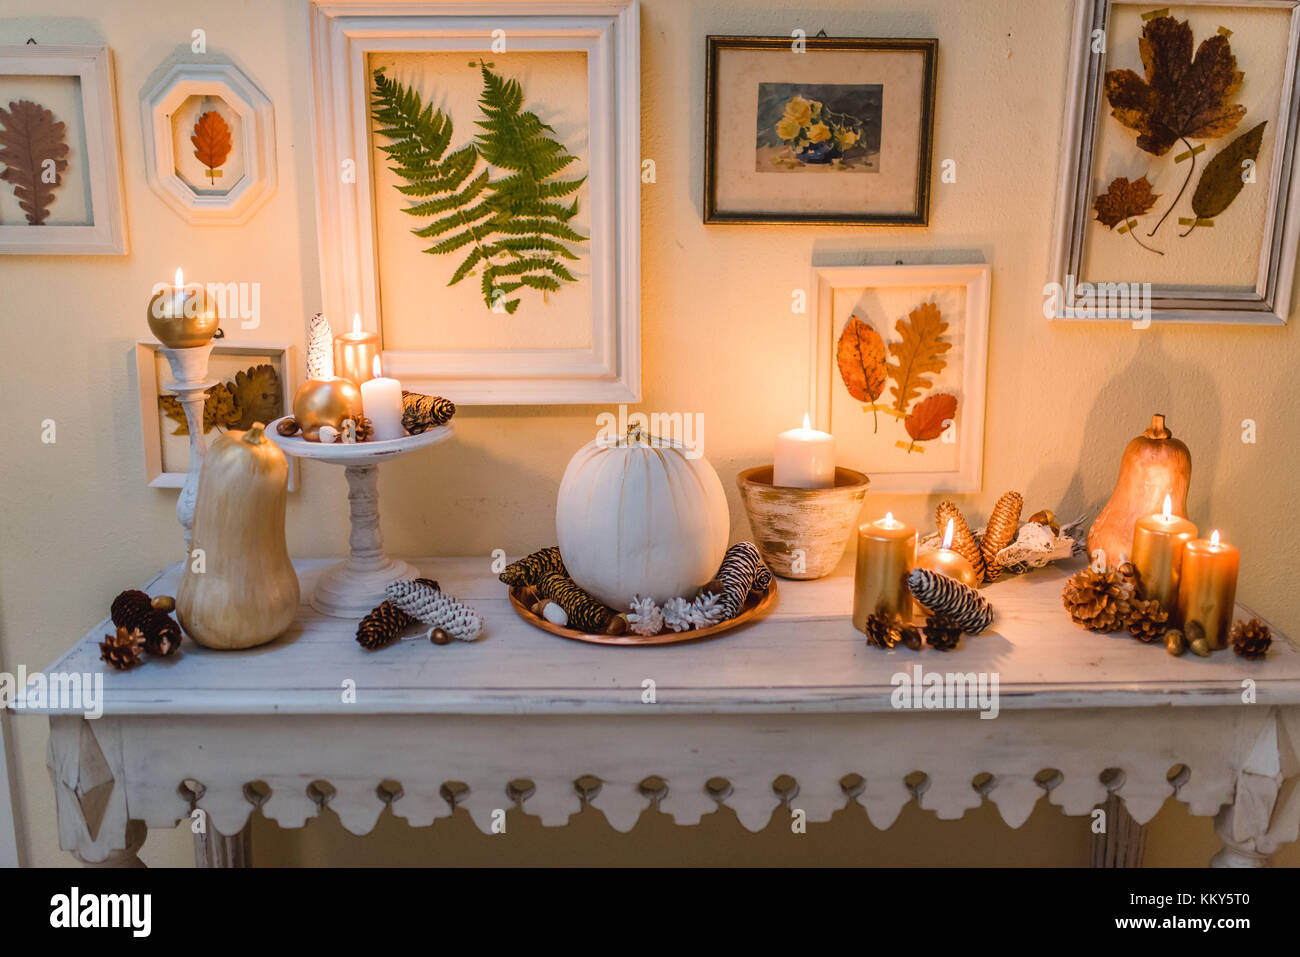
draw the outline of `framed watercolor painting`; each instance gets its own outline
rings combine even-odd
[[[365,327],[381,336],[384,369],[411,389],[443,395],[461,404],[531,404],[636,401],[640,396],[640,299],[639,10],[636,0],[566,0],[562,2],[319,0],[310,4],[319,219],[325,313],[338,325],[359,313]]]
[[[209,361],[209,377],[217,382],[209,391],[204,406],[205,437],[209,445],[221,433],[231,429],[246,429],[257,421],[268,423],[292,407],[292,384],[298,381],[292,365],[292,347],[282,343],[236,343],[220,340],[215,343]],[[171,369],[156,340],[142,339],[136,341],[135,360],[141,414],[146,483],[151,487],[182,488],[189,470],[189,436],[186,418],[178,400],[168,389]],[[296,458],[289,457],[289,490],[296,488],[298,466]]]
[[[825,267],[815,270],[818,295],[811,405],[815,412],[817,428],[835,435],[838,463],[868,473],[873,491],[900,493],[971,492],[981,487],[986,364],[991,267],[984,265],[908,265],[904,266]]]
[[[1295,151],[1300,99],[1297,76],[1300,47],[1300,2],[1238,0],[1204,3],[1192,0],[1163,7],[1120,0],[1076,0],[1070,81],[1062,145],[1056,228],[1043,313],[1049,318],[1278,324],[1287,321],[1300,231],[1300,178]]]
[[[928,225],[938,40],[933,39],[811,38],[708,36],[707,41],[704,218],[705,223],[744,223],[886,225]]]
[[[126,246],[123,193],[120,166],[111,50],[104,46],[33,46],[0,46],[0,253],[31,254],[125,254]]]

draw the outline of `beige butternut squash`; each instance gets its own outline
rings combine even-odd
[[[203,646],[220,649],[245,648],[267,643],[289,629],[296,617],[299,601],[299,584],[288,553],[285,535],[288,464],[282,451],[263,434],[263,424],[257,423],[245,432],[230,431],[218,438],[204,456],[196,502],[191,551],[176,599],[176,615],[185,632]]]

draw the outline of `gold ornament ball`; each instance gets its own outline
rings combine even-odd
[[[318,379],[308,379],[298,390],[293,400],[292,407],[293,416],[302,431],[303,438],[309,441],[319,441],[319,429],[326,425],[341,431],[343,419],[360,417],[362,410],[362,401],[359,387],[350,380],[338,376]]]
[[[147,322],[152,332],[163,345],[170,348],[191,348],[205,345],[214,337],[220,324],[215,302],[209,300],[202,285],[195,283],[184,285],[185,297],[181,310],[174,309],[174,287],[170,286],[158,292],[152,297],[147,310]]]

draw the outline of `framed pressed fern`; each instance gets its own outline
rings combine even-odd
[[[563,3],[370,0],[361,4],[324,1],[310,4],[323,291],[326,314],[359,315],[382,339],[384,369],[413,388],[440,393],[462,404],[596,403],[639,399],[639,45],[636,0],[567,0]]]

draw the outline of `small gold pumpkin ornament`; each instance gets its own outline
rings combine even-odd
[[[292,409],[294,419],[300,428],[304,439],[315,442],[320,440],[320,428],[327,425],[341,433],[344,419],[360,419],[362,411],[362,401],[359,387],[352,380],[339,377],[329,377],[318,379],[308,379],[298,390],[293,400]]]

